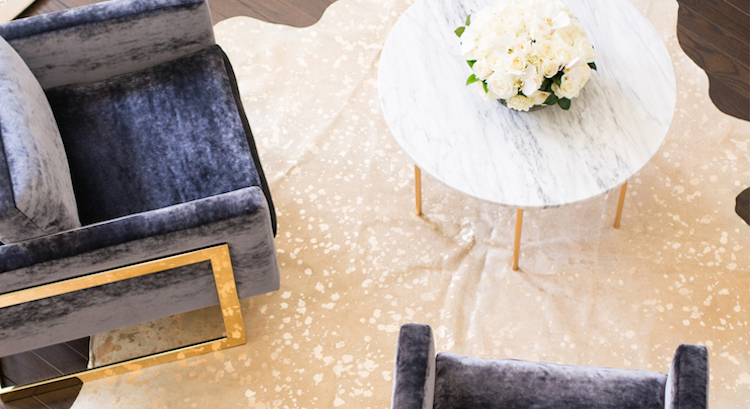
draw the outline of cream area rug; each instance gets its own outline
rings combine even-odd
[[[631,180],[620,230],[612,229],[617,192],[573,206],[525,212],[520,272],[510,270],[515,210],[469,198],[428,177],[424,179],[424,217],[414,216],[414,167],[392,139],[380,109],[377,88],[378,58],[388,32],[412,0],[340,0],[331,6],[316,25],[299,29],[236,16],[216,25],[217,39],[231,59],[277,207],[280,231],[276,240],[282,275],[280,291],[242,301],[248,336],[247,345],[84,385],[74,408],[388,408],[390,402],[397,332],[404,322],[430,323],[436,334],[436,350],[476,356],[667,371],[675,349],[681,342],[707,345],[710,355],[711,380],[710,399],[712,408],[744,408],[750,398],[750,228],[734,212],[734,197],[750,184],[750,130],[747,123],[721,114],[708,99],[706,75],[680,50],[675,34],[677,3],[671,0],[633,0],[633,4],[656,26],[671,53],[678,84],[677,107],[669,135],[654,159]],[[220,320],[214,308],[95,336],[93,348],[97,364],[220,333]],[[430,67],[416,67],[412,75]]]

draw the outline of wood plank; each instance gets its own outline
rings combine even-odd
[[[74,351],[83,357],[87,360],[89,355],[88,353],[89,351],[90,337],[86,337],[67,342],[66,345]]]
[[[62,375],[80,371],[86,369],[88,363],[88,359],[81,356],[78,352],[73,350],[65,344],[60,344],[53,346],[44,348],[34,351],[34,353]]]
[[[2,365],[3,381],[3,385],[14,385],[32,383],[38,381],[55,377],[62,373],[51,366],[32,351],[4,357],[0,360],[0,365]]]
[[[712,45],[707,43],[696,34],[682,26],[678,25],[677,29],[678,39],[685,53],[700,67],[706,71],[708,75],[713,77],[725,83],[726,85],[750,96],[750,83],[747,82],[750,77],[750,69],[729,58],[722,53],[716,52]]]
[[[729,35],[742,42],[746,43],[750,34],[750,26],[747,15],[737,12],[737,8],[722,0],[678,0],[680,8],[685,7],[702,16],[707,20],[713,22]]]
[[[709,75],[709,94],[712,100],[718,109],[727,114],[741,119],[750,120],[750,95],[741,93],[735,89],[727,86],[723,81],[716,79]]]
[[[0,402],[0,409],[50,409],[47,405],[41,402],[34,397],[30,397],[9,402]],[[69,406],[63,409],[68,409],[71,407]]]
[[[730,4],[739,10],[750,16],[750,1],[744,0],[722,0]]]
[[[35,396],[36,400],[50,409],[69,409],[75,401],[82,387],[82,382],[77,385],[49,392]]]
[[[750,68],[750,51],[747,45],[747,38],[744,43],[734,37],[729,35],[717,25],[717,23],[709,20],[687,7],[680,7],[678,13],[678,20],[680,26],[694,33],[717,50],[723,53],[728,57],[745,66]],[[747,35],[750,36],[750,31]]]

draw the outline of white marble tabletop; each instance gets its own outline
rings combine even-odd
[[[665,45],[652,25],[626,0],[565,0],[586,31],[597,52],[597,69],[567,112],[555,105],[532,112],[515,112],[494,101],[488,102],[465,82],[471,72],[459,50],[459,39],[454,32],[469,14],[481,10],[495,0],[416,0],[395,25],[383,49],[378,76],[381,105],[387,122],[395,138],[405,152],[422,170],[451,187],[481,199],[522,208],[549,207],[573,203],[607,192],[625,182],[651,159],[664,140],[673,116],[676,92],[673,67]]]

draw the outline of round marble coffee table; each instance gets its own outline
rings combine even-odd
[[[518,208],[513,268],[517,270],[523,209],[555,207],[585,200],[621,186],[615,228],[619,225],[627,180],[649,161],[663,142],[670,125],[675,106],[675,78],[669,54],[656,30],[627,0],[565,0],[578,20],[583,24],[597,52],[597,68],[568,112],[554,106],[531,112],[515,112],[496,102],[487,102],[471,87],[464,86],[470,71],[459,49],[459,39],[453,31],[465,21],[467,15],[482,9],[496,0],[417,0],[396,23],[382,51],[378,76],[381,106],[394,138],[415,164],[417,213],[421,214],[421,169],[448,186],[474,197]]]

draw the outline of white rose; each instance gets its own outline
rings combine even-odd
[[[521,95],[516,95],[506,100],[506,105],[510,108],[520,111],[528,111],[534,104],[534,99]]]
[[[501,71],[505,72],[511,59],[507,54],[503,54],[491,53],[486,59],[488,63],[489,67],[493,71]]]
[[[586,36],[581,36],[576,39],[574,43],[574,47],[583,58],[586,63],[589,63],[594,61],[596,57],[596,52]]]
[[[567,33],[563,30],[555,30],[552,35],[553,42],[560,43],[572,47],[574,43],[574,39]],[[554,47],[559,48],[560,46],[556,44]]]
[[[509,60],[507,69],[509,73],[517,75],[521,75],[526,68],[526,54],[519,54],[514,52],[513,54],[510,54],[511,59]]]
[[[528,54],[532,51],[532,46],[531,39],[524,35],[523,35],[516,39],[513,49],[513,53]]]
[[[486,59],[480,59],[475,62],[472,67],[472,71],[476,77],[480,79],[484,79],[491,75],[493,71],[490,66],[490,65]]]
[[[541,59],[546,61],[554,59],[556,54],[555,49],[552,42],[548,40],[540,40],[535,43],[535,52],[539,55]]]
[[[568,66],[568,65],[576,60],[579,56],[577,51],[575,48],[561,45],[560,47],[556,49],[556,55],[555,59],[559,62],[564,66]]]
[[[580,89],[578,83],[570,78],[566,74],[562,76],[560,86],[557,86],[557,84],[552,84],[552,90],[558,97],[571,99],[576,97],[579,95]]]
[[[553,77],[559,72],[560,68],[560,64],[553,60],[549,60],[542,63],[541,72],[544,77],[549,78]]]
[[[502,72],[496,72],[489,76],[487,80],[489,92],[497,99],[507,99],[518,93],[518,87],[514,78]]]
[[[584,64],[580,64],[574,68],[566,70],[564,77],[576,84],[578,88],[582,88],[588,80],[590,76],[591,69],[588,65]]]

